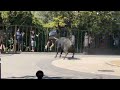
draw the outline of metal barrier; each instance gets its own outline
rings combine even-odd
[[[5,51],[14,51],[14,52],[22,50],[20,51],[24,52],[31,51],[31,37],[34,36],[35,52],[44,52],[44,47],[46,42],[47,36],[46,31],[37,27],[33,26],[26,26],[12,25],[8,26],[2,25],[0,27],[1,27],[1,31],[3,31],[3,34],[4,38],[3,42],[7,50]],[[19,30],[19,34],[20,32],[21,36],[19,40],[18,39],[17,32],[18,34],[18,28]],[[33,36],[32,34],[31,36],[32,32],[34,32]]]
[[[32,51],[32,44],[31,42],[32,32],[34,32],[34,44],[35,44],[34,48],[34,52],[42,52],[46,51],[44,49],[47,42],[48,36],[48,34],[50,30],[49,29],[45,29],[34,26],[30,26],[20,25],[22,26],[16,25],[8,25],[10,26],[4,25],[0,25],[0,36],[3,36],[3,40],[2,40],[6,48],[7,53],[8,52],[12,51],[14,52],[22,50],[20,51],[24,52],[28,52]],[[88,30],[83,30],[75,29],[71,31],[74,33],[75,37],[75,44],[76,52],[79,53],[83,53],[85,48],[85,42],[87,41],[88,47],[87,45],[87,49],[93,49],[91,50],[98,48],[106,48],[110,49],[114,47],[113,42],[114,42],[110,37],[110,35],[106,34],[102,33],[104,34],[98,34],[91,32]],[[20,41],[17,40],[17,33],[16,35],[18,28],[22,36]],[[87,32],[88,34],[88,39],[86,40],[85,37],[85,33]],[[56,50],[56,46],[53,48],[53,52],[57,51]],[[118,46],[117,48],[119,48]]]

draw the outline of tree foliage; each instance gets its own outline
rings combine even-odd
[[[58,22],[60,26],[63,26],[69,23],[67,22],[68,20],[70,25],[72,30],[74,28],[81,30],[88,30],[92,31],[96,33],[102,33],[113,32],[113,31],[118,29],[119,28],[120,18],[120,11],[0,11],[0,17],[2,20],[2,24],[9,25],[36,25],[42,28],[53,28],[58,26]]]

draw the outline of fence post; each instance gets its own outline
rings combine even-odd
[[[14,39],[14,54],[16,51],[16,34],[17,26],[15,24],[15,28]]]
[[[77,36],[79,39],[79,28],[77,31]],[[77,54],[78,52],[78,38],[77,40]]]
[[[26,44],[25,42],[26,47],[25,52],[29,51],[28,50],[27,46],[28,48],[28,41],[27,32],[28,30],[29,32],[29,27],[25,27],[28,28],[24,31],[26,31],[25,33],[26,37],[25,35],[26,41],[25,39]]]
[[[82,40],[82,33],[84,32],[80,31],[80,35],[81,33],[80,37],[81,41],[80,39],[80,53],[82,53],[83,47],[82,49],[83,45],[82,47],[83,38]]]

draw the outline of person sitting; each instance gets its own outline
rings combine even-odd
[[[17,47],[17,51],[23,51],[21,50],[22,38],[22,34],[20,33],[20,29],[18,28],[15,35],[14,36],[16,35]]]

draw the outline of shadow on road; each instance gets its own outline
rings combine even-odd
[[[65,60],[68,60],[66,59],[71,60],[80,60],[80,58],[77,58],[73,57],[75,58],[71,57],[66,57]],[[63,59],[65,58],[63,57],[62,57]]]
[[[67,57],[68,60],[80,60],[80,58],[77,58]]]
[[[37,79],[37,77],[35,76],[31,76],[27,75],[27,76],[18,77],[14,77],[2,78],[3,79]],[[44,76],[43,79],[68,79],[70,78],[58,77],[52,77]]]

